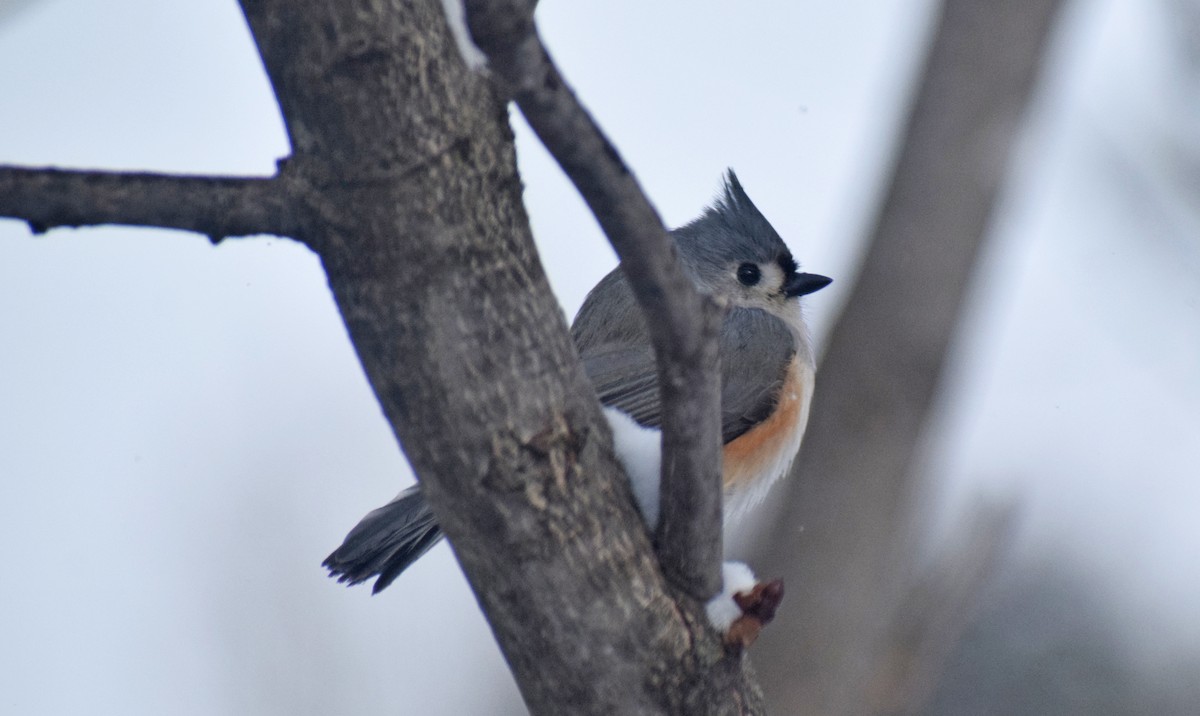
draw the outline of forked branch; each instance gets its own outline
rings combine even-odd
[[[656,353],[662,401],[663,449],[660,522],[656,542],[660,562],[667,578],[694,598],[706,600],[720,589],[721,530],[719,390],[717,340],[722,311],[712,300],[698,292],[684,273],[662,221],[619,154],[565,82],[542,43],[532,17],[535,3],[527,0],[466,0],[467,22],[474,41],[488,57],[490,68],[516,103],[534,131],[578,189],[620,257],[622,269],[642,309]]]

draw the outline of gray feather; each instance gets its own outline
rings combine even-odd
[[[737,438],[772,412],[777,402],[787,369],[796,349],[796,338],[782,321],[759,309],[733,308],[726,314],[718,340],[721,368],[722,434],[724,443]],[[602,403],[627,413],[643,426],[657,428],[662,424],[656,362],[639,313],[635,313],[624,322],[592,320],[586,301],[573,330],[586,371]],[[622,276],[610,281],[615,272],[596,288],[612,295],[596,299],[624,302],[621,292],[632,295]],[[745,350],[752,342],[755,350]]]
[[[645,427],[659,427],[661,422],[656,366],[645,321],[620,266],[604,277],[589,293],[572,326],[572,336],[601,402],[624,411]],[[775,408],[789,363],[800,345],[795,335],[781,320],[759,309],[736,307],[727,312],[719,338],[722,390],[722,432],[725,443],[741,435]],[[796,270],[795,260],[778,234],[749,198],[731,169],[726,175],[722,194],[699,218],[671,232],[685,269],[701,289],[712,292],[719,287],[711,280],[743,262],[777,263],[786,274]],[[745,350],[753,342],[754,350]]]
[[[682,262],[700,286],[710,291],[713,287],[705,285],[704,278],[718,275],[731,265],[744,262],[775,263],[781,266],[785,273],[796,270],[796,263],[785,243],[768,221],[748,197],[733,171],[727,170],[722,193],[697,219],[672,231],[672,236],[677,243]]]
[[[354,585],[378,575],[372,591],[376,593],[385,588],[404,570],[442,539],[443,534],[417,485],[404,491],[391,502],[369,513],[351,530],[340,547],[322,562],[339,581]]]
[[[719,339],[721,390],[722,429],[724,442],[731,441],[771,415],[778,403],[789,366],[796,352],[796,337],[782,321],[762,310],[736,308],[731,310],[724,321]],[[750,342],[754,345],[754,350],[746,350]]]

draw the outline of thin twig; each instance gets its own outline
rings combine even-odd
[[[128,172],[104,172],[0,166],[0,215],[26,221],[34,233],[42,233],[56,227],[113,224],[162,227],[200,232],[216,242],[226,237],[256,234],[295,235],[298,222],[282,181],[277,178],[210,177]]]
[[[622,268],[643,311],[657,357],[662,400],[663,450],[662,508],[656,543],[664,574],[678,587],[699,600],[711,597],[720,587],[721,531],[719,393],[716,339],[722,313],[712,300],[700,294],[684,274],[663,223],[620,156],[566,84],[540,40],[532,16],[534,3],[526,0],[466,0],[467,18],[473,39],[489,58],[489,67],[512,96],[532,128],[583,196],[620,258]]]

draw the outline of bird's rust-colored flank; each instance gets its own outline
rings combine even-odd
[[[802,415],[807,387],[803,378],[799,358],[793,358],[780,391],[778,408],[765,420],[724,446],[723,459],[723,486],[726,492],[744,489],[761,479],[772,479],[778,476],[765,474],[775,466],[784,463],[779,469],[785,468],[792,455],[788,455],[786,460],[781,458],[782,451],[789,451],[794,454],[797,442],[795,434],[797,430],[803,430]]]

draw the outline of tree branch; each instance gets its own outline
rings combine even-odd
[[[602,416],[538,258],[523,205],[506,102],[486,79],[464,67],[451,39],[440,0],[382,3],[365,0],[240,0],[289,130],[293,156],[276,179],[209,178],[11,168],[0,170],[0,211],[29,222],[33,228],[106,223],[144,224],[200,231],[215,237],[266,231],[301,237],[320,255],[332,293],[371,386],[423,487],[533,714],[762,714],[762,697],[743,654],[726,651],[700,610],[668,585],[623,481]],[[695,320],[716,321],[673,263],[672,247],[644,197],[627,224],[650,220],[654,241],[632,238],[622,253],[651,252],[630,280],[672,315],[659,338],[697,356],[691,365],[713,369]],[[668,445],[668,454],[695,454],[713,479],[704,496],[709,535],[719,540],[716,460]],[[716,387],[682,368],[672,375],[664,368],[665,400],[687,389]],[[719,541],[700,557],[703,569],[715,572]],[[695,414],[715,422],[717,413],[711,398]],[[694,477],[703,473],[677,461],[675,472]],[[607,200],[617,207],[630,203],[621,196]],[[663,274],[648,285],[645,272]],[[713,457],[719,444],[704,442]],[[664,433],[685,435],[679,425]]]
[[[103,172],[0,166],[0,215],[26,221],[34,233],[42,233],[56,227],[113,224],[162,227],[193,231],[207,235],[214,243],[226,237],[265,234],[296,236],[299,223],[282,179],[192,176],[126,172]]]
[[[485,76],[466,67],[451,36],[441,0],[381,3],[364,0],[240,0],[290,132],[294,158],[287,164],[307,205],[322,209],[305,223],[362,366],[516,678],[531,714],[761,714],[762,699],[745,658],[727,651],[696,606],[669,587],[621,475],[601,412],[537,255],[522,200],[505,100]]]
[[[618,153],[569,88],[543,46],[532,17],[535,3],[527,0],[466,0],[468,25],[474,39],[540,139],[578,189],[621,258],[621,267],[642,309],[657,357],[663,416],[661,514],[655,542],[664,574],[678,587],[696,599],[707,600],[720,589],[721,529],[719,390],[716,340],[722,312],[712,300],[698,292],[684,273],[663,223]]]

